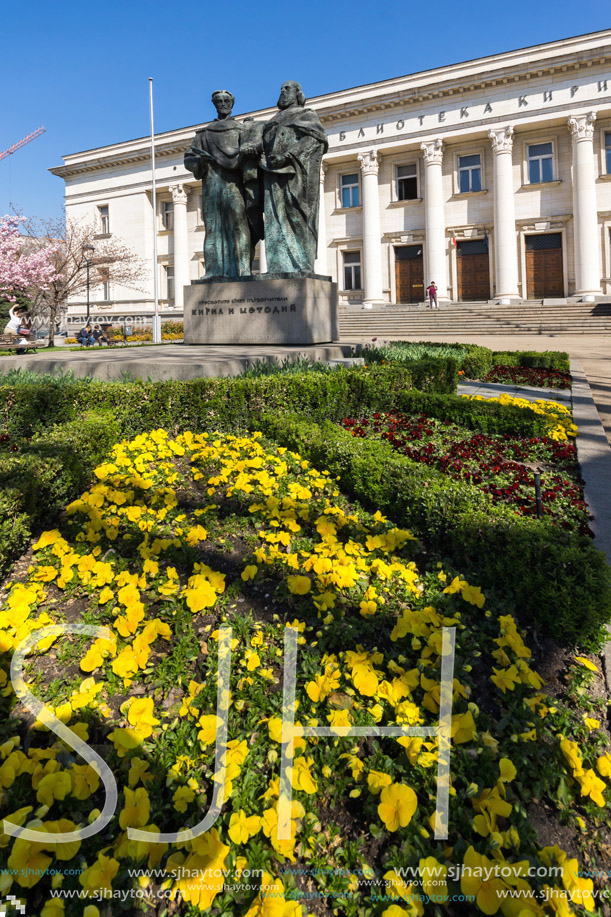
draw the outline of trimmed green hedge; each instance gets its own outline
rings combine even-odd
[[[253,420],[267,411],[294,411],[311,418],[339,420],[346,416],[372,410],[396,409],[404,392],[415,387],[427,392],[456,392],[457,366],[455,359],[441,360],[424,360],[408,367],[400,365],[340,368],[330,373],[304,373],[252,378],[204,378],[190,381],[138,382],[131,384],[94,382],[54,385],[52,381],[47,385],[0,386],[0,425],[13,434],[28,436],[45,424],[77,419],[93,405],[112,414],[116,419],[124,437],[160,426],[171,432],[190,429],[195,431],[215,426],[222,430],[247,429]]]
[[[611,618],[611,572],[602,553],[595,548],[590,539],[556,528],[550,522],[519,517],[506,507],[495,506],[487,495],[468,483],[455,480],[396,453],[386,441],[359,440],[332,423],[313,424],[294,416],[266,415],[263,424],[264,434],[338,476],[343,490],[371,509],[379,509],[423,539],[429,550],[452,559],[452,563],[488,591],[498,592],[500,600],[508,601],[520,617],[565,643],[601,640],[601,626]]]
[[[532,368],[557,369],[566,372],[570,372],[570,360],[567,352],[545,351],[493,351],[486,347],[475,344],[395,341],[379,345],[366,344],[363,349],[363,354],[370,363],[381,363],[386,361],[411,366],[414,360],[439,359],[438,354],[444,357],[450,356],[457,360],[459,367],[468,379],[482,379],[496,365],[520,366]]]
[[[406,413],[425,413],[428,417],[450,421],[481,433],[500,434],[508,433],[529,438],[547,435],[548,425],[542,416],[513,405],[504,405],[497,401],[487,399],[476,401],[456,395],[442,395],[412,391],[402,393],[398,401],[398,409]]]
[[[88,486],[93,470],[120,437],[119,427],[109,414],[89,413],[80,420],[54,426],[36,435],[28,442],[16,440],[19,451],[0,454],[0,573],[4,574],[24,549],[31,535],[39,532],[48,525],[53,523],[65,505],[76,497]]]
[[[493,361],[493,365],[519,366],[523,367],[559,370],[565,372],[570,372],[570,359],[569,354],[565,352],[547,351],[540,352],[536,351],[496,351],[492,353]]]

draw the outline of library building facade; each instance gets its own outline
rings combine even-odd
[[[370,308],[381,303],[422,303],[428,283],[435,281],[440,302],[494,302],[510,308],[512,301],[577,300],[592,302],[611,295],[611,29],[308,98],[307,104],[318,112],[330,140],[320,174],[321,201],[317,271],[337,281],[340,303]],[[62,166],[50,170],[65,181],[66,218],[94,222],[101,240],[115,234],[152,267],[156,232],[159,300],[162,319],[183,318],[183,287],[204,274],[201,186],[184,167],[184,155],[200,124],[155,135],[157,206],[153,213],[150,138],[140,138],[65,156]],[[150,323],[154,305],[152,269],[148,288],[138,292],[106,283],[95,284],[91,290],[92,318],[97,321]],[[83,322],[85,305],[81,298],[68,304],[67,327]],[[276,112],[269,108],[236,116],[266,121]],[[260,244],[254,270],[265,272],[265,246]],[[297,78],[300,74],[281,74],[278,79]]]

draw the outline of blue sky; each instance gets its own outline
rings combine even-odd
[[[10,0],[3,6],[2,27],[5,58],[0,125],[0,152],[43,124],[47,132],[0,163],[0,215],[16,208],[29,216],[54,217],[61,215],[64,183],[47,170],[61,163],[62,155],[148,134],[148,76],[154,77],[156,130],[162,131],[197,123],[214,116],[209,94],[216,88],[229,88],[236,97],[235,113],[275,104],[282,81],[297,78],[308,96],[526,46],[608,28],[611,23],[600,0],[495,3],[491,0],[416,2],[408,0],[273,0],[185,3],[132,0],[98,3],[32,0],[23,4]]]

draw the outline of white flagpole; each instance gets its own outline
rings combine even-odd
[[[150,123],[151,137],[151,159],[153,226],[153,277],[154,299],[153,334],[153,342],[158,344],[161,343],[161,325],[159,311],[158,269],[157,228],[157,211],[156,188],[155,165],[154,129],[153,106],[153,78],[149,78]]]

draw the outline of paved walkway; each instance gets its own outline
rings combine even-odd
[[[458,394],[476,395],[486,397],[497,397],[504,393],[514,397],[518,397],[532,401],[543,399],[554,401],[560,404],[564,404],[570,407],[571,401],[571,391],[567,389],[540,388],[495,383],[465,382],[458,385]]]

